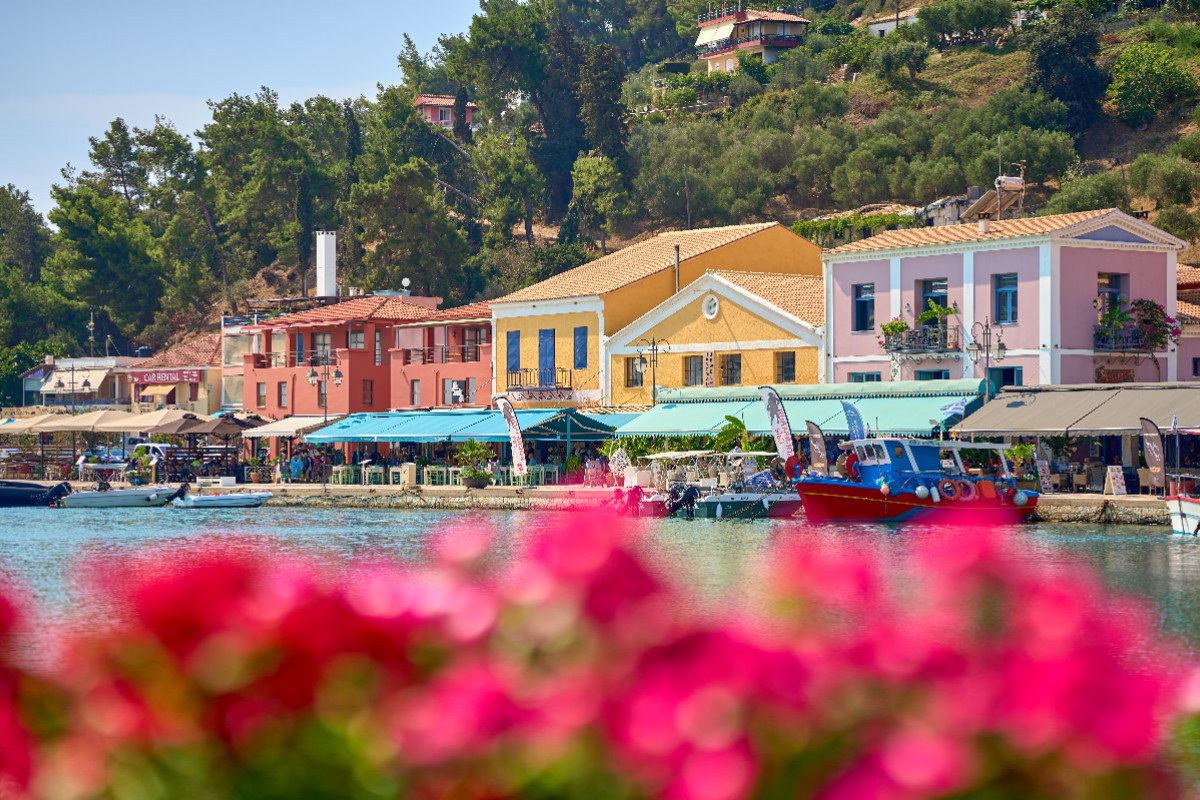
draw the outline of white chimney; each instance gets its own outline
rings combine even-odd
[[[333,297],[337,295],[336,231],[317,231],[316,266],[316,297]]]
[[[990,214],[980,214],[978,220],[978,232],[981,234],[987,234],[990,230]]]

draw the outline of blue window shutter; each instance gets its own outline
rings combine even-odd
[[[555,352],[555,329],[550,329],[539,329],[538,352],[539,386],[546,387],[554,387],[556,375],[555,370],[556,359]]]
[[[587,326],[574,327],[574,369],[585,369],[587,366]]]
[[[507,334],[507,371],[515,371],[520,369],[520,331],[509,331]]]

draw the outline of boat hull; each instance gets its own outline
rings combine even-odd
[[[163,507],[176,496],[177,491],[169,486],[114,490],[78,492],[68,495],[59,501],[60,506],[66,508],[105,508],[128,507]]]
[[[802,502],[798,497],[791,495],[766,495],[743,493],[708,496],[696,501],[693,518],[702,519],[749,520],[767,518],[790,518],[802,511]],[[669,505],[663,497],[655,495],[642,501],[641,516],[660,517],[688,517],[686,510],[681,508],[669,515]],[[764,496],[767,502],[763,503]]]
[[[980,517],[989,522],[1007,523],[1020,521],[1032,515],[1036,509],[1037,495],[1029,495],[1026,504],[1022,506],[997,498],[988,499],[980,498],[969,501],[934,500],[932,496],[921,498],[910,492],[888,497],[875,486],[827,481],[813,482],[800,481],[796,486],[803,503],[806,517],[813,521],[871,521],[898,522],[916,519],[935,520],[939,517],[958,516],[965,514]]]
[[[1174,495],[1166,497],[1166,503],[1174,533],[1182,535],[1200,535],[1200,498],[1184,497]]]
[[[47,507],[69,491],[69,486],[64,483],[49,487],[37,483],[14,481],[0,481],[0,507]]]
[[[261,506],[274,495],[269,492],[257,492],[220,495],[189,495],[173,500],[172,504],[175,508],[192,509],[227,508],[247,508]]]

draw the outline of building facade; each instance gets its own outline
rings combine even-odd
[[[1177,380],[1178,354],[1174,345],[1148,348],[1131,325],[1118,322],[1139,299],[1161,304],[1168,317],[1176,314],[1176,256],[1187,244],[1144,221],[1113,209],[1062,215],[887,232],[827,251],[824,255],[826,302],[826,374],[835,382],[987,377],[997,386]],[[919,319],[931,306],[939,310]],[[987,324],[989,341],[982,339]]]
[[[391,368],[391,408],[405,410],[423,408],[465,407],[487,408],[490,404],[493,392],[492,371],[491,311],[485,302],[435,312],[421,321],[397,324],[394,328],[394,346],[389,353]]]
[[[452,128],[454,124],[454,113],[455,97],[451,95],[421,94],[414,99],[414,104],[423,118],[432,125],[443,128]],[[469,101],[466,105],[466,122],[473,130],[478,127],[474,121],[474,115],[477,110],[477,105]]]
[[[142,411],[171,407],[202,414],[213,414],[221,408],[221,355],[222,335],[217,333],[200,337],[125,368],[125,378],[128,382],[133,402]]]
[[[797,275],[820,275],[820,249],[777,222],[664,233],[491,302],[495,364],[493,393],[507,395],[514,403],[529,406],[609,405],[612,398],[606,339],[712,270]]]
[[[739,55],[754,56],[766,64],[775,63],[786,49],[802,45],[809,21],[800,16],[779,11],[742,10],[727,9],[716,12],[711,18],[698,20],[699,32],[694,46],[697,58],[705,60],[709,72],[733,72],[737,70]]]
[[[43,405],[80,407],[129,405],[133,397],[123,369],[140,360],[132,357],[114,356],[116,357],[47,358],[43,370],[44,375],[39,391]]]

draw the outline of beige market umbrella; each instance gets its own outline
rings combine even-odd
[[[101,424],[119,424],[135,416],[128,412],[110,409],[95,411],[83,414],[73,415],[68,414],[52,415],[52,418],[38,424],[36,430],[40,432],[92,432],[105,430],[97,427]]]
[[[126,432],[149,431],[164,425],[184,418],[193,417],[199,420],[208,420],[212,418],[202,414],[196,414],[178,409],[162,409],[144,414],[133,415],[126,419],[112,422],[103,422],[96,425],[95,430],[111,432]]]
[[[12,421],[0,427],[0,431],[4,434],[27,434],[32,433],[36,430],[36,426],[49,421],[68,416],[64,414],[46,414],[38,416],[32,417],[17,418]]]

